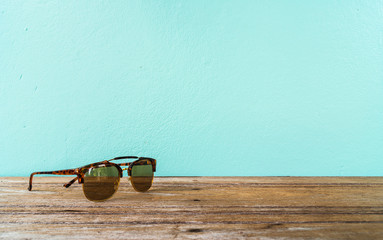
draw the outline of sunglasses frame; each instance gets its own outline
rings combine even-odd
[[[29,185],[28,190],[31,191],[32,187],[33,176],[39,174],[65,175],[78,175],[69,182],[63,185],[63,186],[67,188],[71,186],[74,182],[78,181],[79,185],[84,183],[84,175],[89,169],[99,165],[114,166],[118,169],[119,173],[119,177],[122,178],[123,176],[123,170],[127,170],[129,176],[131,176],[132,167],[136,165],[145,165],[142,160],[150,161],[154,172],[156,172],[156,159],[146,157],[128,156],[122,156],[111,159],[102,161],[90,164],[77,168],[73,169],[59,170],[53,171],[33,172],[30,176],[29,181]],[[122,163],[117,164],[110,161],[120,160],[122,159],[138,159],[132,162]],[[121,166],[128,166],[128,168],[121,169]]]

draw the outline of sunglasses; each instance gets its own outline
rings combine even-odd
[[[69,175],[78,175],[69,182],[63,185],[66,189],[76,181],[82,185],[84,194],[87,199],[93,201],[104,201],[112,197],[119,187],[120,179],[123,175],[123,171],[127,170],[131,184],[136,191],[141,192],[145,192],[149,190],[152,185],[153,179],[153,174],[156,170],[156,160],[152,158],[131,156],[124,156],[118,157],[112,159],[94,163],[78,168],[74,169],[40,172],[34,172],[30,175],[28,191],[32,191],[32,184],[33,176],[37,174]],[[123,159],[138,159],[132,162],[122,163],[113,163],[110,161],[120,160]],[[127,166],[127,168],[120,168],[123,166]]]

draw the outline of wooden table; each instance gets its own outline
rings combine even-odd
[[[35,177],[32,192],[27,191],[27,178],[19,177],[2,177],[0,181],[0,238],[5,239],[203,239],[359,239],[383,239],[383,177],[155,177],[152,189],[146,193],[135,192],[126,178],[122,179],[118,193],[111,199],[105,202],[97,203],[89,201],[83,196],[81,184],[75,184],[67,189],[61,186],[72,178],[60,177]]]

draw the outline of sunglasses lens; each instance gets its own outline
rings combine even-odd
[[[119,184],[120,179],[120,175],[118,169],[114,166],[106,166],[100,165],[102,166],[96,166],[88,169],[84,176],[83,191],[87,199],[94,201],[103,201],[108,199],[113,196],[113,194],[117,191]]]
[[[132,168],[131,175],[131,183],[133,187],[136,191],[143,192],[147,191],[151,187],[153,179],[153,167],[150,160],[141,160],[135,164]]]

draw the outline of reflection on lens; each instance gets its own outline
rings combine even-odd
[[[132,185],[136,191],[143,192],[147,191],[151,187],[153,179],[153,169],[150,161],[144,160],[142,160],[132,167],[131,176],[131,181]]]
[[[113,194],[117,191],[119,184],[120,178],[118,169],[114,166],[107,166],[101,165],[88,169],[84,176],[83,191],[85,195],[89,200],[96,201],[101,201],[106,200],[113,196]]]

